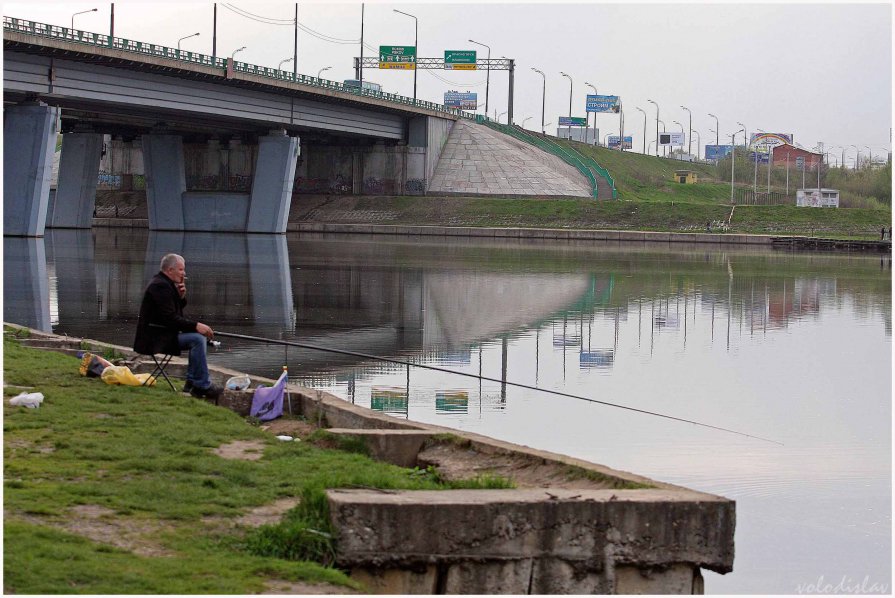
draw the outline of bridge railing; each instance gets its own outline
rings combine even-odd
[[[4,30],[9,31],[85,44],[95,47],[112,48],[118,50],[182,61],[189,64],[207,66],[226,70],[229,59],[181,50],[160,45],[114,37],[106,35],[4,16]],[[290,82],[362,96],[380,99],[399,104],[427,109],[468,119],[474,119],[475,115],[465,111],[435,103],[390,93],[344,85],[343,83],[257,65],[233,61],[233,71],[249,74],[280,81]]]

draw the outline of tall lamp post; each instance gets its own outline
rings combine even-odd
[[[542,127],[542,135],[546,134],[545,133],[545,125],[544,121],[545,115],[545,105],[546,83],[546,77],[542,70],[532,67],[531,68],[532,70],[538,73],[542,76],[543,80],[542,93],[542,116],[541,121]],[[487,100],[487,82],[486,84],[486,102]]]
[[[857,170],[859,167],[860,162],[859,159],[859,148],[855,145],[849,145],[849,147],[852,147],[856,149],[855,168],[853,169]]]
[[[181,41],[182,41],[189,38],[195,37],[200,35],[200,33],[198,32],[193,34],[180,38],[177,43],[177,48],[178,52],[180,52],[181,46]]]
[[[679,125],[681,129],[681,133],[683,134],[683,125],[677,121],[673,121],[672,120],[673,124],[677,124]],[[689,152],[689,147],[688,149],[688,154]],[[681,150],[682,152],[682,147]]]
[[[284,64],[288,62],[292,62],[294,59],[294,57],[290,57],[288,58],[283,60],[279,62],[278,66],[278,70],[282,70],[283,63]]]
[[[571,77],[562,71],[560,74],[565,77],[569,79],[570,83],[569,107],[569,113],[568,115],[571,119],[572,111],[572,103],[573,85],[573,81]],[[571,123],[568,128],[569,130],[569,139],[571,142]]]
[[[666,132],[666,125],[663,120],[659,120],[658,123],[661,124],[661,132],[664,133]],[[663,156],[667,156],[667,146],[663,146]],[[658,149],[658,139],[657,137],[657,151]]]
[[[485,110],[485,114],[487,117],[488,107],[489,89],[490,75],[490,54],[491,48],[486,44],[469,39],[468,41],[471,43],[482,46],[487,48],[488,52],[487,56],[486,75],[486,95]],[[543,117],[542,119],[542,130],[543,128]]]
[[[744,135],[744,148],[748,147],[747,146],[747,138],[748,136],[747,131],[747,127],[742,123],[738,122],[736,123],[742,127],[743,127]]]
[[[833,149],[837,149],[837,148],[841,150],[841,154],[839,168],[844,167],[844,154],[845,148],[842,146],[834,146]]]
[[[735,135],[741,132],[745,133],[745,129],[741,129],[741,130],[731,134],[731,190],[730,201],[732,205],[734,202],[734,173],[735,151]]]
[[[319,80],[321,77],[322,72],[329,70],[333,67],[332,66],[328,66],[323,68],[318,71],[317,79]]]
[[[97,12],[98,8],[93,8],[93,9],[77,12],[71,15],[71,28],[73,31],[74,27],[74,17],[78,15],[87,13],[92,12]]]
[[[593,127],[594,128],[595,144],[597,143],[596,122],[596,112],[594,112],[594,116],[593,118],[594,122]],[[593,89],[594,95],[598,94],[597,88],[592,84],[585,82],[585,84]],[[586,126],[585,135],[585,142],[587,138],[587,128]],[[586,112],[586,118],[589,118],[589,112]]]
[[[868,149],[868,155],[869,159],[868,166],[872,166],[873,161],[872,150],[869,146],[863,146]]]
[[[689,116],[689,124],[688,147],[688,154],[692,154],[691,143],[691,139],[693,131],[692,128],[692,114],[690,110],[685,106],[681,105],[680,107],[688,112]]]
[[[697,136],[697,153],[696,158],[697,162],[700,158],[699,157],[700,153],[701,137],[699,131],[692,129],[691,128],[691,133],[695,133]]]
[[[644,116],[643,135],[643,152],[645,156],[647,152],[647,147],[645,139],[646,137],[646,122],[647,116],[646,111],[639,107],[636,107],[636,109],[642,112]]]
[[[525,117],[522,122],[521,128],[525,129],[525,124],[527,121],[528,120],[532,118],[530,115],[529,117]]]
[[[716,122],[715,133],[716,131],[716,146],[719,145],[719,135],[718,131],[720,130],[718,122],[718,119],[714,114],[708,113],[708,115],[714,118],[715,118]]]
[[[655,101],[647,99],[647,101],[654,104],[657,110],[656,121],[656,157],[658,157],[659,137],[659,105]]]
[[[231,65],[235,62],[234,61],[235,54],[246,49],[246,45],[233,51],[230,58],[230,63]]]
[[[414,67],[414,77],[413,98],[414,104],[416,104],[417,94],[417,66],[416,61],[419,55],[418,40],[418,21],[417,17],[408,13],[393,8],[394,12],[413,18],[415,22],[415,37],[414,46],[415,50]]]

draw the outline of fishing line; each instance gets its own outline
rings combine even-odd
[[[317,345],[238,334],[215,331],[215,336],[219,336],[261,342],[279,344],[361,358],[386,362],[404,366],[412,366],[446,373],[489,381],[594,403],[681,422],[721,431],[776,444],[783,446],[781,442],[731,429],[670,415],[591,398],[514,382],[427,365],[351,351]]]

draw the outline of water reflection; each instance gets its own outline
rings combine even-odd
[[[707,579],[708,591],[792,593],[797,583],[824,573],[889,579],[890,536],[877,530],[891,527],[891,259],[876,256],[780,253],[763,249],[520,241],[400,239],[386,236],[264,235],[169,233],[114,230],[53,231],[44,239],[4,238],[4,319],[130,346],[143,289],[165,252],[184,254],[190,279],[188,314],[222,331],[289,340],[431,365],[495,379],[469,378],[347,355],[227,339],[209,360],[226,367],[275,378],[286,364],[294,379],[396,417],[441,424],[594,461],[738,499],[737,564],[733,576]],[[513,387],[512,381],[707,422],[781,440],[783,448],[590,403]]]

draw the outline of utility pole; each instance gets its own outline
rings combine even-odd
[[[298,31],[298,4],[296,1],[295,5],[294,30],[294,45],[293,68],[293,81],[297,80],[297,53]]]
[[[731,190],[730,201],[732,205],[734,202],[734,174],[735,152],[735,135],[742,131],[742,132],[746,133],[744,129],[736,132],[731,135]]]
[[[217,27],[217,3],[214,3],[213,14],[213,36],[212,59],[216,58],[216,49]]]
[[[363,2],[361,5],[362,10],[361,21],[360,51],[360,58],[359,65],[361,65],[363,64],[364,40],[364,8],[365,6]],[[359,66],[358,69],[357,78],[360,83],[360,88],[363,89],[363,69]]]

